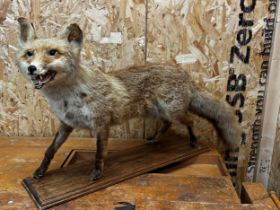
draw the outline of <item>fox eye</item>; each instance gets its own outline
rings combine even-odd
[[[52,49],[48,51],[48,55],[52,56],[56,55],[57,51],[58,50]]]
[[[34,51],[28,50],[26,53],[27,56],[29,57],[33,56],[34,53],[32,52]]]

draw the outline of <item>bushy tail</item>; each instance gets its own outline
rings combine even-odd
[[[241,128],[239,125],[232,109],[224,103],[219,101],[219,100],[205,92],[196,91],[193,95],[191,99],[190,106],[190,111],[209,120],[214,126],[217,130],[219,135],[224,141],[228,150],[233,151],[237,151],[241,137]]]

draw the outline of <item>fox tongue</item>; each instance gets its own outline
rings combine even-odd
[[[51,73],[47,73],[44,75],[40,75],[40,80],[42,83],[46,83],[47,82],[51,79],[52,75]]]
[[[55,71],[49,71],[43,75],[32,75],[31,79],[36,89],[41,89],[44,85],[50,81],[55,77],[56,73]]]

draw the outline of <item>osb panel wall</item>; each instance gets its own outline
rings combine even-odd
[[[34,22],[38,36],[42,37],[49,36],[53,36],[62,32],[63,28],[68,24],[75,22],[79,24],[83,30],[85,35],[84,49],[82,53],[85,62],[96,70],[108,71],[130,65],[144,63],[144,40],[145,18],[145,6],[143,1],[136,1],[128,0],[124,1],[106,0],[89,1],[91,0],[79,1],[70,0],[58,1],[23,0],[7,1],[1,1],[0,24],[0,41],[1,45],[0,58],[0,92],[1,96],[0,113],[0,135],[39,136],[51,136],[55,133],[58,123],[56,118],[49,109],[45,101],[37,91],[25,81],[18,71],[15,65],[15,54],[17,47],[17,34],[18,30],[17,17],[22,16],[30,18]],[[135,126],[142,123],[142,119],[138,119],[118,127],[111,131],[112,136],[117,137],[142,137],[142,126]],[[89,135],[89,131],[81,131],[74,134],[82,136]]]

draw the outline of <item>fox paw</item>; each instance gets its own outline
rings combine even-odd
[[[44,176],[45,170],[40,168],[38,168],[33,174],[33,178],[35,179],[39,179]]]
[[[146,142],[149,144],[153,144],[159,141],[158,140],[158,139],[154,137],[148,137],[147,139],[146,137]]]
[[[102,177],[102,171],[99,169],[93,169],[93,170],[90,175],[90,181],[93,181],[98,179]]]
[[[193,138],[190,139],[190,146],[194,148],[197,148],[198,146],[197,139],[193,137]]]

